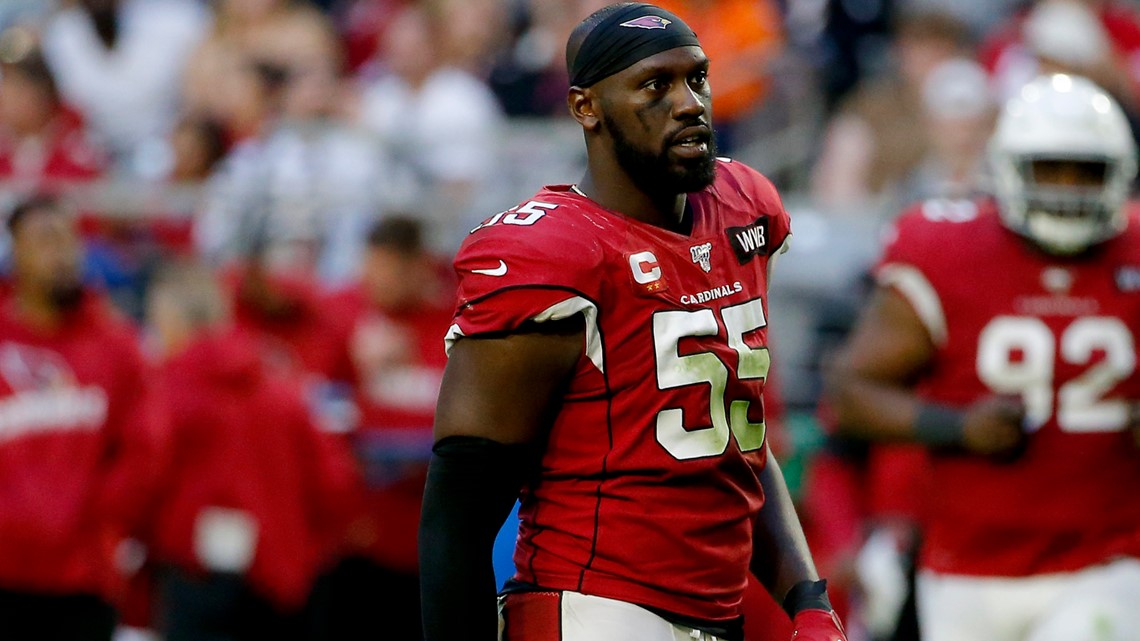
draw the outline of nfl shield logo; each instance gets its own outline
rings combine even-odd
[[[1062,295],[1067,294],[1073,285],[1074,276],[1067,268],[1051,266],[1045,268],[1042,272],[1041,277],[1041,281],[1044,288],[1051,293],[1057,295]]]
[[[690,247],[692,261],[699,264],[706,273],[711,271],[711,265],[710,258],[712,243],[703,243],[705,244]]]

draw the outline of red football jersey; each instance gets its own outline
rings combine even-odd
[[[1140,503],[1134,495],[1140,484],[1140,454],[1126,430],[1128,402],[1140,400],[1134,332],[1140,325],[1140,217],[1131,216],[1127,230],[1084,257],[1067,259],[1046,255],[1003,226],[993,203],[933,201],[900,218],[877,271],[878,281],[904,294],[926,326],[937,349],[935,358],[919,384],[920,394],[931,400],[961,407],[989,395],[1018,395],[1027,406],[1028,449],[1012,463],[964,454],[934,453],[922,561],[926,567],[939,571],[974,575],[1013,576],[1072,570],[1122,554],[1140,556]]]
[[[515,561],[518,581],[618,599],[710,621],[727,621],[739,615],[750,562],[753,523],[765,497],[757,477],[767,458],[761,391],[770,361],[766,345],[767,263],[789,234],[789,219],[771,183],[739,162],[720,161],[715,184],[689,197],[693,228],[688,236],[645,224],[606,209],[567,186],[548,187],[523,204],[488,219],[468,236],[454,262],[460,280],[457,314],[447,339],[511,330],[528,321],[550,321],[582,313],[587,324],[583,354],[553,425],[539,475],[524,488]]]

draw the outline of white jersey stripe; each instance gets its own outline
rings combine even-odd
[[[881,267],[878,273],[877,281],[881,286],[892,287],[906,298],[926,328],[934,344],[939,347],[943,347],[948,339],[947,323],[938,293],[920,270],[910,265],[898,263],[890,263]]]
[[[604,373],[604,359],[600,332],[597,323],[598,310],[595,304],[579,296],[574,296],[549,307],[531,319],[536,322],[554,321],[569,318],[580,312],[584,315],[586,327],[586,335],[585,348],[587,356],[599,371]],[[444,338],[445,346],[445,352],[449,353],[451,348],[457,340],[465,335],[461,328],[458,324],[453,324],[448,330]]]
[[[586,327],[586,355],[600,372],[604,373],[604,359],[600,332],[597,323],[598,310],[595,304],[579,296],[575,296],[551,306],[533,318],[535,322],[555,321],[569,318],[580,312],[584,315]]]

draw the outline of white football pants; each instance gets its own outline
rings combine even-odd
[[[500,598],[500,641],[719,641],[718,637],[690,628],[673,624],[653,612],[626,602],[568,591],[558,593],[550,592],[509,594]]]
[[[1048,574],[1021,578],[997,578],[941,574],[920,570],[917,581],[917,607],[923,641],[1140,641],[1140,560],[1127,558],[1069,573]]]

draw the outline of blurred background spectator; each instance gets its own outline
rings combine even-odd
[[[157,567],[156,627],[168,641],[266,639],[306,639],[308,630],[302,615],[314,579],[331,554],[332,535],[339,528],[353,478],[348,454],[337,441],[316,432],[299,382],[268,368],[260,357],[255,340],[234,327],[229,302],[214,272],[196,264],[177,262],[164,267],[152,282],[148,303],[148,315],[172,428],[172,456],[164,475],[161,505],[153,523],[152,561]]]
[[[929,132],[923,121],[923,87],[934,68],[956,56],[967,54],[968,36],[965,26],[945,11],[923,11],[904,13],[898,18],[896,38],[891,48],[890,64],[883,73],[862,79],[844,100],[828,125],[819,159],[814,169],[812,194],[821,207],[847,214],[863,214],[870,210],[889,211],[904,204],[900,193],[907,178],[921,163],[930,148]]]
[[[275,107],[300,116],[304,113],[327,111],[329,102],[333,101],[342,62],[339,40],[330,20],[311,5],[287,0],[220,0],[214,3],[215,13],[212,29],[191,56],[184,86],[184,110],[229,124],[231,140],[238,141],[263,133],[260,129]],[[271,95],[258,83],[273,82],[264,78],[267,69],[279,74],[275,82],[292,84],[287,96]],[[310,104],[273,105],[281,101]]]
[[[335,639],[379,621],[373,610],[384,589],[415,596],[414,533],[427,431],[443,359],[439,336],[450,320],[450,256],[477,221],[514,205],[540,184],[574,182],[584,168],[580,128],[566,115],[564,45],[571,28],[606,0],[0,0],[0,208],[5,212],[33,192],[49,192],[77,214],[87,281],[140,327],[154,278],[172,261],[201,261],[220,280],[230,322],[273,376],[295,377],[311,423],[354,455],[359,479],[350,522],[329,541],[297,555],[296,576],[312,575],[314,555],[325,555],[317,594],[300,616],[311,639]],[[986,189],[982,150],[1001,101],[1037,72],[1058,69],[1089,75],[1119,98],[1136,122],[1140,107],[1140,18],[1127,0],[661,0],[698,30],[712,61],[716,124],[725,152],[771,175],[792,214],[797,239],[773,283],[771,313],[778,356],[773,375],[786,410],[780,445],[790,485],[799,495],[821,564],[846,593],[852,639],[884,638],[907,610],[905,589],[866,590],[858,576],[905,577],[905,551],[892,557],[877,534],[905,520],[914,462],[830,439],[819,406],[819,364],[852,321],[881,228],[911,201],[930,199],[940,215],[956,215],[956,200]],[[418,634],[414,602],[393,601],[392,638]],[[180,487],[205,489],[207,474],[186,471]],[[11,238],[4,237],[0,256],[11,262]],[[889,632],[907,639],[905,620]]]
[[[495,165],[487,161],[496,156],[502,122],[501,110],[487,84],[456,63],[455,51],[448,48],[456,36],[454,23],[482,17],[478,15],[462,15],[461,11],[472,11],[482,3],[464,3],[437,7],[409,5],[397,13],[385,34],[380,51],[380,75],[373,79],[361,78],[361,93],[354,118],[395,152],[394,161],[411,169],[422,199],[417,208],[430,214],[432,238],[445,238],[456,246],[463,236],[455,232],[468,229],[486,216],[474,206],[486,203],[481,191],[493,183]]]
[[[269,271],[303,274],[330,284],[347,281],[357,268],[368,223],[401,192],[383,146],[331,118],[336,109],[340,62],[338,50],[328,49],[310,61],[250,60],[244,69],[261,110],[255,134],[237,144],[223,162],[195,231],[200,252],[223,264],[257,253]]]
[[[85,181],[99,176],[108,164],[102,149],[94,143],[85,128],[81,116],[63,104],[52,72],[44,59],[35,35],[30,29],[13,27],[0,34],[0,157],[0,178],[11,182],[15,189],[31,192],[47,187],[51,181]]]
[[[529,0],[524,3],[516,3],[509,15],[510,39],[499,52],[490,73],[489,81],[508,116],[553,116],[565,113],[566,105],[565,91],[568,81],[564,55],[566,39],[579,18],[576,3],[553,0]]]
[[[207,15],[202,6],[192,0],[74,0],[48,19],[43,32],[45,55],[57,79],[61,95],[80,110],[87,119],[93,133],[118,156],[120,169],[144,177],[149,176],[157,154],[161,153],[163,140],[173,127],[178,109],[182,77],[192,51],[207,27]]]
[[[1001,98],[1009,98],[1024,84],[1040,73],[1063,72],[1086,76],[1110,92],[1134,115],[1140,102],[1140,17],[1134,5],[1116,0],[1038,0],[1025,9],[1016,13],[987,39],[982,48],[981,59],[994,75]]]
[[[995,119],[997,103],[992,97],[989,80],[983,68],[972,60],[956,57],[942,62],[932,70],[922,86],[920,123],[928,144],[927,149],[914,168],[902,179],[896,202],[905,204],[934,198],[957,199],[969,197],[979,188],[982,179],[985,147]]]
[[[377,223],[368,234],[368,245],[359,282],[335,295],[325,310],[336,319],[333,378],[349,385],[356,410],[353,429],[348,438],[361,468],[363,484],[358,488],[358,509],[345,534],[345,558],[324,580],[320,597],[331,638],[344,638],[373,629],[375,635],[409,639],[420,637],[419,610],[417,536],[426,470],[425,455],[431,448],[431,427],[446,358],[440,338],[450,327],[454,293],[445,262],[426,248],[422,224],[408,216],[389,216]]]
[[[12,264],[0,307],[0,541],[0,614],[5,634],[13,638],[110,639],[117,620],[116,608],[125,582],[114,553],[119,541],[147,529],[146,513],[153,507],[158,477],[167,452],[164,426],[133,329],[113,312],[105,297],[83,283],[82,248],[73,214],[53,200],[35,198],[20,203],[8,217],[7,229],[12,238]]]
[[[263,361],[276,371],[287,371],[299,377],[323,377],[329,370],[333,319],[325,314],[324,304],[327,296],[313,279],[303,274],[281,274],[268,271],[262,256],[255,254],[248,259],[235,265],[224,274],[231,293],[236,324],[256,338]]]

